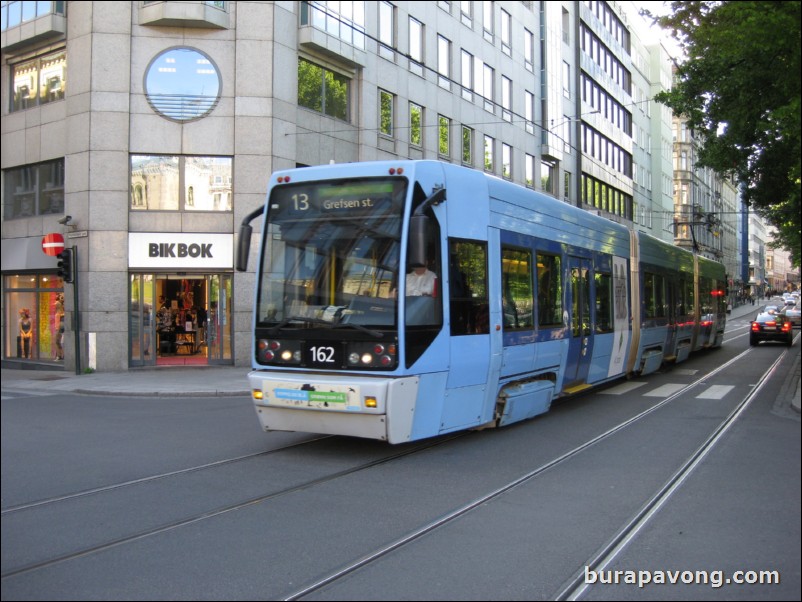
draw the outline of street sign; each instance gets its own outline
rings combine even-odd
[[[65,248],[64,238],[62,234],[58,233],[49,233],[44,236],[42,240],[42,249],[44,253],[50,256],[58,256]]]

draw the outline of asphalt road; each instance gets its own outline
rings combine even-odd
[[[731,321],[724,349],[699,354],[680,366],[555,404],[547,415],[503,429],[468,433],[399,446],[342,437],[260,432],[249,398],[137,398],[69,395],[2,396],[2,600],[69,599],[371,599],[531,599],[800,600],[801,419],[788,405],[786,369],[798,358],[801,344],[748,346],[746,319]],[[762,577],[773,583],[736,583]]]

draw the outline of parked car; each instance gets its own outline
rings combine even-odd
[[[750,333],[750,345],[755,346],[762,341],[776,341],[783,342],[790,347],[793,343],[793,327],[791,321],[781,314],[772,314],[764,312],[757,315],[755,319],[751,322]]]
[[[787,306],[783,309],[781,313],[791,322],[793,327],[799,328],[802,327],[802,322],[800,316],[800,314],[802,311],[798,305],[792,306]]]

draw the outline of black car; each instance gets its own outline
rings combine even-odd
[[[760,313],[751,323],[750,342],[750,346],[755,346],[761,341],[779,341],[784,343],[790,347],[793,343],[793,331],[792,322],[781,314]]]

